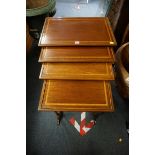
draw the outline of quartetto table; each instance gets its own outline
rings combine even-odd
[[[40,56],[39,60],[42,64],[40,75],[40,79],[45,80],[43,85],[39,103],[39,111],[55,111],[57,115],[57,121],[59,125],[63,110],[64,111],[77,111],[81,112],[85,111],[94,112],[113,112],[114,108],[111,89],[110,80],[114,80],[114,76],[112,64],[114,63],[115,59],[112,47],[116,45],[116,41],[111,28],[108,18],[104,17],[94,17],[62,18],[55,18],[47,17],[45,21],[41,36],[38,45],[42,47]]]

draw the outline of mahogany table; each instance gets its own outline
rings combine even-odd
[[[48,17],[45,21],[41,36],[38,45],[42,47],[40,56],[39,60],[42,64],[42,66],[39,78],[44,80],[44,82],[40,98],[39,107],[38,109],[41,111],[55,111],[57,115],[58,125],[62,116],[62,111],[75,111],[104,112],[113,112],[114,108],[112,94],[111,89],[110,80],[114,80],[114,75],[112,65],[114,63],[115,59],[112,47],[116,45],[116,41],[111,28],[108,18],[104,17],[98,17],[58,18],[54,18]]]

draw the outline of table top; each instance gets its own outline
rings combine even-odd
[[[41,36],[39,42],[38,46],[114,46],[116,45],[116,41],[111,28],[110,23],[107,17],[87,17],[61,18],[57,18],[47,17],[45,21]]]
[[[98,81],[92,80],[94,81],[72,80],[45,80],[43,86],[40,100],[39,107],[38,109],[44,111],[103,111],[110,112],[114,111],[113,101],[112,99],[111,88],[110,83],[105,81]]]
[[[103,47],[99,46],[91,47],[87,47],[79,46],[78,48],[72,47],[42,47],[40,56],[39,61],[40,62],[107,62],[114,63],[115,59],[114,54],[112,47]]]
[[[114,76],[112,66],[110,63],[43,63],[40,74],[40,79],[62,79],[73,80],[71,79],[78,80],[114,80]]]

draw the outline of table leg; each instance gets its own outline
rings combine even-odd
[[[57,125],[60,125],[60,122],[63,116],[63,112],[59,111],[54,112],[56,113],[57,117]]]
[[[102,112],[93,112],[94,120],[96,124],[96,121],[99,116],[100,115],[104,113]]]

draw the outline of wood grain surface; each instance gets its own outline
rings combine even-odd
[[[40,79],[64,79],[85,80],[114,80],[114,76],[112,67],[111,63],[44,63],[42,66],[42,68],[40,74]]]
[[[72,80],[45,80],[43,85],[42,92],[38,109],[44,111],[101,111],[112,112],[114,109],[112,97],[110,84],[109,82],[101,81],[92,81]]]
[[[38,46],[114,46],[116,45],[116,41],[112,31],[110,23],[107,17],[87,17],[61,18],[57,18],[47,17],[45,21],[41,36],[39,42]]]
[[[39,60],[39,62],[109,62],[114,63],[115,59],[113,49],[109,47],[102,47],[96,46],[94,47],[44,47],[42,48]]]

